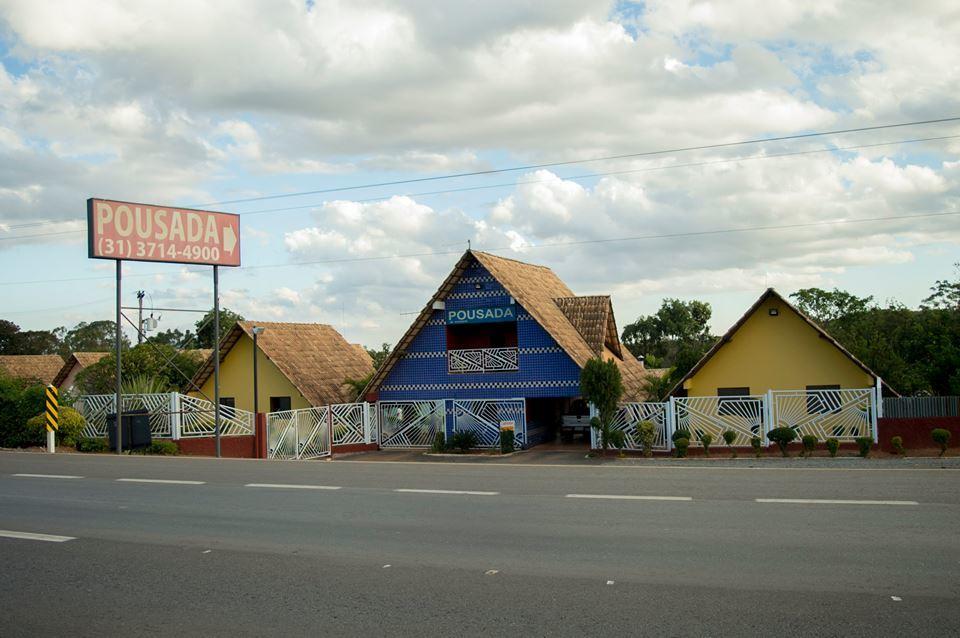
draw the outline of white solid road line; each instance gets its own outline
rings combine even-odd
[[[430,489],[410,489],[400,488],[392,490],[395,492],[408,493],[444,494],[459,495],[476,495],[489,496],[498,495],[500,492],[482,491],[452,490]]]
[[[43,534],[5,530],[0,530],[0,537],[51,542],[55,542],[60,543],[72,540],[75,540],[75,537],[64,536]]]
[[[769,498],[763,499],[757,498],[754,502],[763,503],[807,504],[827,504],[850,505],[918,505],[918,501],[899,501],[877,500],[849,500],[827,499],[783,499]]]
[[[19,473],[11,475],[17,477],[45,478],[62,479],[79,479],[83,478],[82,476],[70,475],[37,474],[27,473]]]
[[[122,482],[151,483],[160,484],[175,484],[198,485],[206,484],[204,481],[181,480],[159,479],[127,478],[119,478],[115,481]]]
[[[680,496],[661,496],[639,495],[613,495],[591,494],[565,494],[566,498],[597,499],[620,500],[639,500],[662,501],[693,501],[692,497]]]
[[[262,488],[293,489],[326,490],[341,490],[340,486],[315,485],[303,484],[282,484],[260,483],[250,483],[245,485],[245,487]]]

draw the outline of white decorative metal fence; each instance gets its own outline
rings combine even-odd
[[[311,459],[329,456],[331,451],[330,406],[267,413],[266,418],[267,440],[267,457],[275,459]]]
[[[668,410],[669,404],[653,402],[635,402],[622,404],[619,409],[614,421],[613,427],[624,432],[625,437],[625,449],[632,450],[641,450],[642,448],[637,437],[637,425],[643,421],[652,421],[655,426],[655,436],[652,450],[665,451],[669,450],[668,419]]]
[[[675,397],[671,399],[672,427],[668,428],[667,437],[672,436],[675,430],[684,430],[690,433],[690,445],[700,445],[700,439],[705,434],[709,434],[714,444],[722,444],[724,431],[733,431],[736,435],[732,445],[737,446],[749,446],[753,437],[765,438],[767,420],[766,395],[722,397],[717,396]]]
[[[860,437],[871,437],[876,441],[877,428],[876,423],[877,418],[875,389],[871,388],[855,389],[770,391],[771,428],[790,427],[797,431],[799,438],[804,435],[815,435],[820,441],[830,438],[836,438],[842,442],[851,442]]]
[[[445,413],[443,400],[412,400],[408,401],[388,401],[378,403],[379,413],[380,447],[428,447],[433,443],[437,433],[445,433]]]
[[[371,442],[370,429],[370,415],[372,411],[368,403],[351,403],[347,404],[335,404],[330,406],[333,445],[365,444]]]
[[[452,403],[454,431],[473,431],[477,438],[477,448],[498,448],[500,444],[500,426],[508,423],[514,426],[514,443],[517,448],[526,446],[526,415],[524,399],[473,399],[469,400],[454,400]]]
[[[152,437],[174,438],[215,436],[215,407],[212,402],[178,393],[134,394],[122,395],[123,413],[146,410],[149,415]],[[107,415],[115,413],[115,394],[84,395],[79,398],[77,408],[86,421],[83,437],[107,437]],[[222,436],[252,435],[254,431],[254,415],[250,412],[221,405],[220,416],[220,432]]]
[[[887,397],[882,399],[882,411],[880,415],[887,418],[917,418],[940,417],[953,417],[960,416],[960,396],[918,396],[916,397]]]

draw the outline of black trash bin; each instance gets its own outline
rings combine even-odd
[[[122,449],[126,450],[148,446],[153,442],[150,429],[149,413],[143,409],[124,412],[121,425],[122,433]],[[116,414],[108,414],[106,419],[109,444],[109,449],[115,451],[117,447],[116,442]]]

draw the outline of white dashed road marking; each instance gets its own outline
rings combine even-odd
[[[763,499],[757,498],[754,502],[763,503],[807,504],[826,504],[849,505],[918,505],[918,501],[898,501],[876,500],[849,500],[827,499],[781,499],[771,498]]]
[[[43,478],[62,479],[79,479],[83,478],[82,476],[70,475],[37,474],[25,473],[19,473],[11,475],[17,477]]]
[[[617,500],[639,500],[662,501],[693,501],[692,497],[678,496],[660,496],[638,495],[614,495],[592,494],[565,494],[566,498],[594,499]]]
[[[156,484],[173,484],[196,485],[202,485],[206,483],[203,481],[182,480],[162,479],[154,479],[132,478],[119,478],[115,481],[122,482],[151,483]]]
[[[7,530],[0,530],[0,537],[51,542],[61,543],[66,541],[75,540],[75,537],[24,532],[20,532]]]
[[[901,602],[902,600],[902,598],[897,596],[891,596],[891,600],[895,602]]]
[[[245,485],[245,487],[262,488],[291,489],[325,490],[338,490],[343,489],[339,486],[316,485],[302,484],[281,484],[259,483],[250,483]]]
[[[441,494],[456,495],[476,495],[489,496],[498,495],[500,492],[482,491],[452,490],[428,489],[414,489],[400,488],[393,490],[394,492],[407,493]]]

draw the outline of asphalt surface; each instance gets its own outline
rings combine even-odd
[[[291,462],[0,453],[0,635],[432,635],[960,635],[956,613],[960,589],[960,470],[932,468],[864,469],[783,467],[545,466],[439,463]],[[10,532],[72,537],[63,543],[3,536]],[[15,473],[81,477],[19,476]]]

